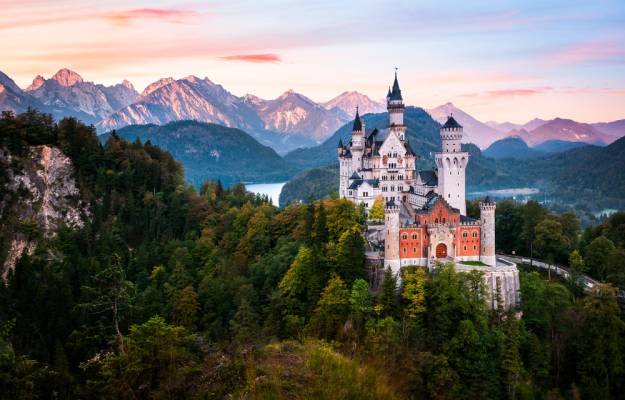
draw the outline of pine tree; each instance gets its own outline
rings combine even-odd
[[[187,286],[182,290],[176,303],[173,309],[173,321],[178,325],[188,328],[194,328],[197,320],[198,313],[200,308],[198,296],[193,286]]]
[[[344,232],[341,236],[336,247],[336,271],[349,285],[356,279],[366,277],[365,258],[365,243],[359,228],[353,227]]]
[[[382,315],[391,316],[395,316],[398,307],[397,290],[397,279],[389,266],[385,271],[381,290],[378,296],[378,303],[381,307]]]
[[[519,339],[518,322],[515,317],[513,312],[509,310],[503,323],[504,340],[501,359],[503,373],[509,399],[516,399],[516,389],[520,381],[522,369],[522,363],[519,351]]]
[[[230,320],[230,328],[233,334],[234,340],[239,343],[244,343],[258,337],[258,335],[260,328],[258,323],[259,317],[255,310],[246,298],[243,298],[232,320]]]

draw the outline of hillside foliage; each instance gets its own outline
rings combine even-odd
[[[621,398],[625,390],[625,328],[613,286],[601,284],[587,294],[575,295],[566,283],[547,280],[535,272],[521,274],[521,320],[499,307],[488,310],[481,272],[457,273],[451,265],[439,265],[432,274],[420,269],[405,271],[401,284],[387,268],[381,285],[375,285],[365,260],[362,211],[347,200],[333,199],[296,204],[278,210],[264,198],[247,193],[241,184],[226,188],[215,182],[205,182],[199,191],[184,183],[181,167],[170,155],[151,144],[131,143],[113,134],[102,146],[93,129],[69,118],[58,123],[37,113],[17,116],[4,115],[0,123],[0,145],[17,156],[36,143],[60,147],[74,162],[75,175],[92,215],[81,229],[61,228],[54,237],[40,241],[34,253],[21,258],[0,289],[0,387],[5,398],[135,398],[268,399],[282,398],[447,399]],[[621,227],[614,221],[587,236],[604,236],[621,247]]]

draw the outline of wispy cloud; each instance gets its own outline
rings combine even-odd
[[[143,20],[147,19],[158,20],[173,23],[180,23],[195,19],[196,19],[203,14],[190,10],[172,9],[150,8],[140,8],[110,13],[105,16],[108,20],[116,24],[128,24],[136,20]]]
[[[591,62],[612,63],[625,63],[625,43],[607,39],[595,39],[588,41],[574,43],[555,50],[550,51],[543,57],[548,64],[557,66],[561,65],[587,63]]]
[[[461,95],[463,97],[473,98],[494,99],[531,96],[545,93],[553,91],[553,88],[549,87],[538,87],[534,88],[514,88],[506,89],[492,90],[481,92],[473,93],[469,93]]]
[[[280,56],[276,54],[268,53],[263,54],[243,54],[226,56],[218,57],[222,60],[229,61],[238,61],[254,63],[278,63],[282,61]]]
[[[105,20],[117,25],[129,25],[133,22],[144,20],[152,20],[170,23],[182,23],[195,20],[206,15],[206,13],[183,9],[147,8],[134,9],[105,12],[91,12],[83,10],[79,12],[74,11],[67,13],[62,12],[45,15],[43,13],[35,14],[31,17],[17,18],[0,18],[0,30],[16,28],[23,28],[47,25],[68,23],[74,21],[99,20]]]

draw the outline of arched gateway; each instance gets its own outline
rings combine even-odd
[[[446,258],[447,256],[447,246],[443,243],[441,243],[436,246],[436,258]]]

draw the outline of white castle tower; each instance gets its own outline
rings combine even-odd
[[[406,128],[404,124],[404,115],[405,107],[398,82],[397,75],[396,71],[392,91],[389,87],[389,91],[387,95],[387,110],[389,114],[389,129],[396,134],[402,143],[405,139],[405,134]]]
[[[400,259],[400,247],[399,242],[400,230],[399,207],[392,199],[385,205],[385,238],[384,261],[384,267],[390,267],[395,275],[398,274],[401,266]]]
[[[480,260],[487,265],[494,266],[496,265],[495,241],[495,213],[496,205],[494,201],[491,201],[489,197],[487,197],[479,204],[480,210],[480,217],[482,225],[481,251]]]
[[[451,115],[440,130],[440,134],[442,145],[442,152],[434,154],[438,170],[438,194],[442,197],[453,207],[460,210],[461,215],[466,215],[465,192],[465,173],[469,158],[469,154],[461,150],[462,126]]]
[[[362,168],[362,160],[364,152],[365,142],[365,129],[364,125],[361,120],[359,114],[358,108],[357,106],[352,132],[351,146],[350,148],[352,160],[352,171],[359,172]]]

